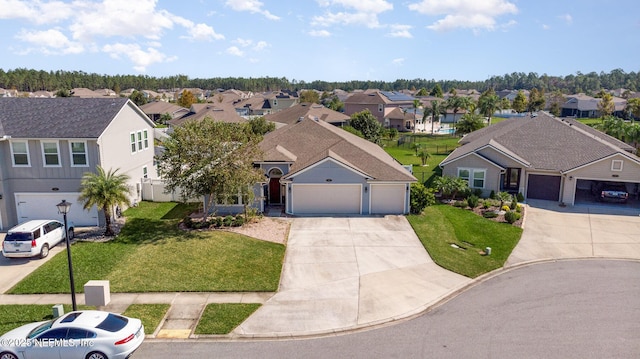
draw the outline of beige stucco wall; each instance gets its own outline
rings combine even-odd
[[[492,190],[498,192],[500,188],[500,179],[501,169],[495,165],[479,156],[474,154],[471,154],[446,165],[443,169],[443,175],[447,176],[458,177],[458,168],[467,168],[482,169],[486,170],[485,181],[485,186],[483,189],[483,196],[488,196]]]

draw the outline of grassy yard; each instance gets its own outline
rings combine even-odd
[[[145,330],[145,334],[153,334],[170,307],[170,304],[131,304],[122,314],[125,316],[141,319]]]
[[[421,182],[430,182],[433,177],[441,175],[441,171],[438,166],[446,157],[450,152],[458,146],[459,137],[447,135],[436,135],[436,136],[420,134],[407,136],[407,141],[399,145],[397,140],[383,140],[384,150],[401,163],[405,165],[413,165],[413,172],[415,177]],[[421,159],[416,154],[413,144],[418,144],[431,155],[427,161],[426,166],[422,166]]]
[[[262,304],[250,303],[226,303],[222,304],[212,303],[207,305],[194,332],[196,334],[228,334],[259,308]]]
[[[52,305],[0,305],[0,334],[16,328],[20,326],[34,322],[43,321],[53,319],[53,312]],[[65,313],[72,311],[71,305],[63,305]],[[95,307],[90,307],[81,305],[77,307],[80,310],[91,309],[95,309]]]
[[[468,210],[442,204],[427,207],[422,215],[409,215],[408,219],[425,248],[436,263],[442,267],[468,277],[473,278],[503,266],[506,260],[521,237],[522,229],[506,223],[499,223],[484,218]],[[486,256],[479,253],[487,247],[492,247],[491,255]],[[461,248],[455,248],[450,245],[454,244]]]
[[[238,234],[221,231],[196,231],[186,232],[177,228],[178,221],[194,209],[184,204],[143,202],[139,206],[126,210],[127,223],[116,238],[106,243],[82,242],[72,245],[72,252],[76,292],[82,292],[84,284],[91,279],[110,280],[111,292],[224,291],[277,291],[285,250],[284,245],[262,241]],[[8,294],[68,293],[69,283],[66,256],[62,254],[51,259],[10,290]]]

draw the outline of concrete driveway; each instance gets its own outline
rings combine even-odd
[[[386,217],[296,218],[291,226],[279,291],[256,312],[235,330],[236,334],[244,336],[295,336],[346,330],[389,321],[420,312],[452,292],[471,282],[471,279],[443,269],[434,263],[404,216],[387,216]]]
[[[505,267],[509,267],[520,263],[548,259],[587,258],[613,258],[640,259],[640,209],[629,209],[611,204],[580,205],[572,207],[560,207],[556,202],[529,200],[524,225],[524,231],[519,243],[506,262]]]

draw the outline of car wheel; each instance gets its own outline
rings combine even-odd
[[[40,258],[44,258],[48,256],[49,252],[49,248],[48,244],[44,243],[42,247],[40,253]],[[0,359],[4,359],[2,358],[0,358]]]
[[[75,236],[74,229],[72,228],[71,227],[68,231],[68,236],[69,240],[73,240]]]
[[[12,353],[8,352],[2,352],[4,353],[0,353],[0,359],[18,359],[18,357]]]
[[[85,359],[108,359],[106,355],[100,352],[92,352],[88,354]],[[4,359],[2,358],[0,358],[0,359]]]

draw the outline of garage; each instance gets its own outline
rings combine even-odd
[[[406,184],[371,184],[371,214],[397,214],[404,213],[406,192]]]
[[[293,184],[291,197],[292,203],[291,214],[361,214],[361,184]]]
[[[529,174],[528,178],[527,191],[527,198],[532,199],[536,199],[558,201],[560,197],[561,176]]]
[[[640,204],[638,199],[639,185],[638,183],[616,181],[581,179],[577,179],[574,204],[593,204],[597,203],[606,204],[611,204],[618,207],[630,207],[637,208]],[[628,194],[627,200],[623,204],[619,201],[598,201],[598,196],[602,189],[624,189]]]
[[[79,193],[58,193],[54,194],[48,193],[16,193],[15,196],[17,207],[18,222],[21,223],[28,220],[39,219],[51,219],[62,220],[62,215],[58,213],[56,205],[64,199],[72,203],[71,208],[66,218],[76,226],[98,226],[98,213],[95,207],[88,211],[84,210],[81,203],[78,202]]]

